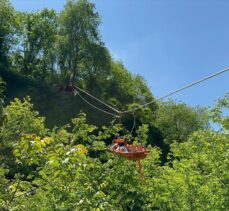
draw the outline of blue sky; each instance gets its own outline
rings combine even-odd
[[[223,0],[160,0],[92,0],[96,5],[97,10],[102,18],[102,23],[100,27],[102,38],[109,49],[115,58],[123,61],[128,70],[135,74],[140,74],[145,78],[154,95],[159,97],[185,85],[229,66],[229,18],[228,13],[229,5],[229,1]],[[213,106],[217,98],[221,97],[227,92],[229,92],[229,71],[224,74],[216,77],[205,82],[173,96],[172,98],[186,103],[192,106]],[[44,7],[53,8],[60,12],[66,2],[63,0],[13,0],[12,2],[15,8],[19,10],[29,11],[41,9]]]

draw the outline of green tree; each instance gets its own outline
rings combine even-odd
[[[56,38],[57,32],[57,16],[54,10],[44,9],[38,12],[28,13],[21,13],[20,16],[21,24],[19,40],[20,40],[20,44],[17,49],[14,53],[14,63],[15,69],[20,69],[23,74],[30,75],[40,79],[46,79],[49,77],[54,75],[55,71],[56,58],[55,45]]]
[[[108,49],[102,44],[95,44],[93,43],[88,46],[87,52],[82,59],[82,62],[80,66],[81,68],[80,78],[79,82],[84,89],[88,91],[95,96],[99,97],[101,99],[105,99],[106,93],[106,87],[108,82],[107,80],[109,75],[111,71],[111,58]]]
[[[199,131],[190,136],[187,142],[178,144],[172,144],[171,154],[172,156],[172,161],[166,166],[157,169],[158,176],[151,178],[148,182],[152,184],[152,189],[155,190],[151,192],[152,204],[153,205],[162,210],[226,210],[228,207],[227,201],[228,189],[227,181],[229,177],[227,172],[228,164],[228,157],[226,152],[228,149],[228,137],[224,134],[218,134],[212,131]]]
[[[211,117],[213,122],[214,123],[218,124],[221,128],[221,130],[229,130],[229,118],[226,114],[225,116],[224,113],[225,111],[226,113],[229,106],[229,93],[227,93],[223,98],[219,99],[218,98],[218,102],[214,109],[213,109],[211,113]],[[223,110],[224,109],[226,110]]]
[[[47,132],[44,125],[44,120],[46,120],[42,117],[38,117],[39,113],[35,111],[33,111],[33,106],[30,102],[30,98],[26,98],[24,101],[18,100],[20,99],[15,99],[15,101],[13,101],[3,110],[4,118],[3,124],[1,128],[1,135],[3,140],[2,144],[5,146],[12,146],[14,142],[20,138],[20,135],[28,133],[34,133],[39,135],[43,135]]]
[[[122,109],[132,108],[138,106],[137,104],[143,104],[152,100],[153,100],[153,97],[148,87],[147,86],[146,82],[141,76],[137,75],[136,76],[131,74],[124,66],[121,62],[112,61],[111,66],[111,70],[109,74],[107,76],[106,91],[107,99],[108,97],[110,103]],[[153,110],[155,109],[155,104],[153,104],[149,107]],[[136,104],[132,106],[131,104]]]
[[[15,41],[14,36],[16,31],[15,28],[17,24],[16,23],[16,13],[14,9],[8,0],[0,0],[0,64],[7,66],[9,61],[9,52],[10,48],[14,42]]]
[[[228,168],[229,158],[227,153],[229,148],[227,130],[225,129],[219,132],[207,129],[196,131],[189,136],[186,142],[182,143],[172,143],[171,148],[170,159],[166,165],[161,167],[157,166],[153,174],[150,164],[146,159],[145,167],[147,172],[146,186],[145,191],[150,200],[148,206],[154,209],[165,210],[227,210],[229,206],[228,201],[228,178],[229,180]],[[224,107],[228,109],[228,104],[222,102],[227,102],[227,97],[220,100],[215,109],[212,110],[213,116],[220,125],[222,122],[222,118],[218,116],[219,112]]]
[[[9,175],[13,177],[17,171],[29,171],[31,170],[26,168],[28,167],[18,166],[15,163],[15,158],[12,154],[12,150],[14,145],[19,141],[21,136],[28,133],[35,134],[43,136],[48,132],[44,125],[44,117],[39,117],[39,113],[33,110],[33,106],[30,102],[30,98],[27,98],[23,101],[16,99],[10,103],[7,107],[3,108],[3,120],[1,125],[0,136],[0,151],[2,155],[0,158],[1,163],[5,166],[9,166],[10,170]]]
[[[172,101],[168,101],[168,102],[161,103],[155,115],[155,124],[157,127],[162,133],[165,140],[168,144],[175,142],[173,141],[181,142],[186,141],[189,135],[193,132],[198,130],[199,129],[203,129],[208,127],[208,121],[209,121],[206,109],[200,108],[191,108],[184,104],[178,103]]]
[[[58,43],[59,47],[59,63],[62,74],[66,78],[67,82],[75,82],[80,77],[81,73],[81,69],[82,61],[92,58],[92,62],[94,59],[94,55],[92,54],[94,46],[102,45],[99,34],[98,29],[100,22],[100,18],[98,14],[95,10],[95,4],[90,3],[86,0],[81,0],[77,1],[73,0],[69,0],[66,4],[64,9],[61,13],[59,19],[60,26]]]

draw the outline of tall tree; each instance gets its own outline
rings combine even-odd
[[[57,19],[56,12],[53,10],[43,9],[42,11],[30,13],[22,13],[20,17],[21,17],[21,33],[19,38],[21,42],[14,54],[15,60],[15,64],[24,74],[28,75],[32,75],[36,77],[44,79],[46,77],[51,74],[54,74],[54,68],[56,59],[55,54],[55,43],[57,28]]]
[[[61,12],[59,20],[60,24],[59,41],[59,59],[60,69],[62,73],[66,77],[68,81],[73,82],[80,77],[81,66],[83,59],[85,63],[86,58],[89,58],[91,47],[96,44],[102,45],[99,34],[98,29],[100,22],[100,18],[98,14],[95,10],[95,5],[92,3],[90,3],[86,0],[81,0],[77,1],[73,0],[69,0],[65,6],[64,10]],[[94,55],[91,56],[94,57]]]
[[[4,66],[8,65],[8,55],[11,44],[12,46],[13,41],[16,23],[16,18],[14,9],[8,0],[0,0],[0,64],[4,65]]]

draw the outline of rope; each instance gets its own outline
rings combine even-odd
[[[130,132],[130,134],[132,134],[136,124],[136,115],[134,113],[134,122],[132,128]]]
[[[14,199],[15,197],[16,199],[15,195],[19,187],[21,180],[19,179],[15,190],[9,202],[8,203],[7,208],[8,206],[8,210],[11,203]]]
[[[74,87],[87,95],[99,102],[106,106],[112,110],[119,114],[120,112],[120,111],[114,108],[106,103],[95,97],[89,93],[78,87],[79,86],[74,85]]]
[[[99,108],[86,100],[86,99],[79,94],[79,92],[75,92],[77,95],[78,93],[78,95],[81,99],[92,107],[102,112],[115,117],[118,118],[119,118],[121,117],[117,115],[112,113]]]
[[[130,113],[147,106],[157,101],[161,100],[174,94],[184,90],[193,86],[207,80],[223,73],[224,73],[229,70],[229,68],[226,68],[220,71],[210,75],[204,78],[192,83],[185,86],[174,91],[159,98],[152,100],[152,101],[140,106],[133,109],[128,110],[120,112],[122,113],[120,114],[123,114]]]
[[[120,111],[116,109],[102,101],[87,92],[76,86],[74,87],[77,89],[94,99],[99,102],[116,112],[119,114],[114,114],[101,109],[97,107],[90,103],[79,94],[79,92],[76,93],[81,97],[82,101],[83,100],[91,106],[100,111],[113,116],[116,117],[121,118],[119,117],[123,114],[131,113],[149,105],[155,102],[163,99],[170,96],[182,91],[200,83],[223,73],[224,73],[229,70],[229,68],[226,68],[222,70],[208,76],[204,78],[187,85],[174,91],[159,98],[153,100],[149,102],[130,110]]]

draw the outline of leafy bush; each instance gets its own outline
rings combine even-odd
[[[46,130],[44,124],[45,118],[43,117],[39,117],[39,113],[37,111],[33,111],[33,106],[30,102],[30,98],[28,97],[22,101],[18,99],[16,99],[10,103],[7,107],[3,109],[4,117],[3,124],[1,130],[2,145],[6,147],[8,147],[12,146],[15,142],[19,140],[21,134],[33,133],[41,136],[46,134],[47,132],[47,128]]]

